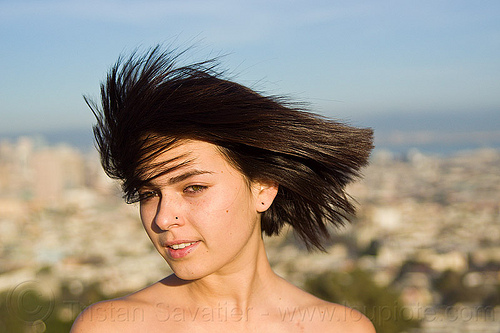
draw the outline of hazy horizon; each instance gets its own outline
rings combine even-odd
[[[465,114],[457,113],[446,114],[440,113],[400,114],[384,114],[366,115],[362,117],[338,119],[356,126],[373,128],[375,132],[375,150],[388,150],[399,153],[407,151],[412,148],[417,148],[424,152],[445,154],[479,148],[489,148],[500,149],[500,113],[495,110],[485,111]],[[18,137],[25,136],[37,137],[49,144],[67,143],[80,149],[89,150],[93,148],[93,140],[92,127],[90,125],[70,128],[56,128],[49,130],[32,130],[5,132],[0,132],[0,140],[15,141]]]

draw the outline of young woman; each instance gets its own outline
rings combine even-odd
[[[94,131],[103,166],[108,175],[122,181],[126,202],[139,202],[141,220],[153,244],[175,273],[148,287],[123,298],[97,303],[86,309],[75,321],[71,332],[374,332],[371,322],[357,311],[321,300],[288,283],[273,272],[266,257],[262,234],[275,235],[288,223],[309,248],[323,249],[321,243],[328,235],[328,224],[339,225],[355,212],[345,193],[345,186],[358,176],[359,169],[366,164],[372,145],[372,130],[354,128],[299,109],[277,97],[267,97],[226,79],[216,72],[213,61],[177,67],[178,56],[157,47],[142,55],[133,54],[129,59],[117,61],[102,87],[102,107],[87,101],[98,119]],[[110,228],[119,228],[119,221],[110,221]]]

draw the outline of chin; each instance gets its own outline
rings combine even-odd
[[[191,268],[185,267],[187,266],[181,267],[178,266],[182,266],[178,264],[176,265],[171,265],[169,264],[170,267],[173,272],[179,279],[189,281],[193,280],[197,280],[209,275],[209,273],[202,269]]]
[[[206,276],[207,275],[201,274],[196,274],[196,272],[190,272],[192,273],[186,272],[179,272],[173,271],[174,275],[178,278],[185,281],[192,281],[200,279]]]

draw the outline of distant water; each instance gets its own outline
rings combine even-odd
[[[487,148],[500,149],[500,110],[478,110],[473,112],[451,112],[443,113],[421,112],[410,113],[406,112],[366,115],[354,119],[351,123],[358,126],[371,127],[375,132],[375,150],[388,150],[395,153],[406,153],[412,149],[416,149],[424,153],[444,155],[448,155],[463,151]]]
[[[427,154],[434,155],[447,156],[455,154],[459,152],[469,151],[473,150],[482,149],[495,149],[500,151],[500,143],[483,144],[471,143],[468,144],[466,143],[448,144],[438,143],[434,143],[430,144],[420,144],[392,145],[387,144],[381,145],[376,145],[374,151],[374,152],[386,150],[396,154],[404,155],[416,150],[422,153]]]
[[[488,110],[479,112],[461,113],[400,113],[365,115],[347,121],[356,126],[371,127],[375,130],[375,151],[386,150],[399,154],[404,154],[413,149],[417,149],[423,153],[445,155],[453,154],[460,151],[487,148],[500,149],[500,110]],[[65,143],[73,146],[83,151],[88,151],[94,149],[93,133],[90,127],[83,129],[68,129],[52,131],[27,132],[4,135],[0,134],[0,140],[4,139],[15,141],[20,136],[34,136],[50,145]]]
[[[410,142],[398,143],[393,143],[382,140],[384,142],[378,142],[375,139],[375,147],[374,152],[381,151],[389,151],[397,154],[404,155],[413,150],[417,150],[425,154],[440,155],[446,156],[454,154],[458,152],[486,148],[491,148],[500,150],[500,133],[499,140],[490,140],[490,142],[479,142],[472,140],[468,142],[463,140],[456,142],[443,142],[435,141],[427,143]],[[28,136],[36,138],[38,142],[51,146],[61,144],[67,144],[77,148],[84,153],[95,149],[92,132],[89,130],[74,130],[72,131],[65,131],[45,133],[24,133],[20,135],[0,135],[0,141],[5,139],[14,142],[21,136]]]
[[[40,131],[33,131],[4,135],[0,135],[0,140],[8,140],[13,142],[24,136],[35,138],[47,145],[52,146],[60,144],[66,144],[75,147],[80,150],[86,152],[94,148],[93,134],[91,129],[75,129],[71,130]]]

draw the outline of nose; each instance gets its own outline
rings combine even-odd
[[[170,229],[181,226],[183,223],[181,217],[179,213],[178,205],[175,205],[171,200],[169,201],[162,198],[158,203],[156,214],[154,218],[154,224],[160,229],[164,231],[170,230]]]

